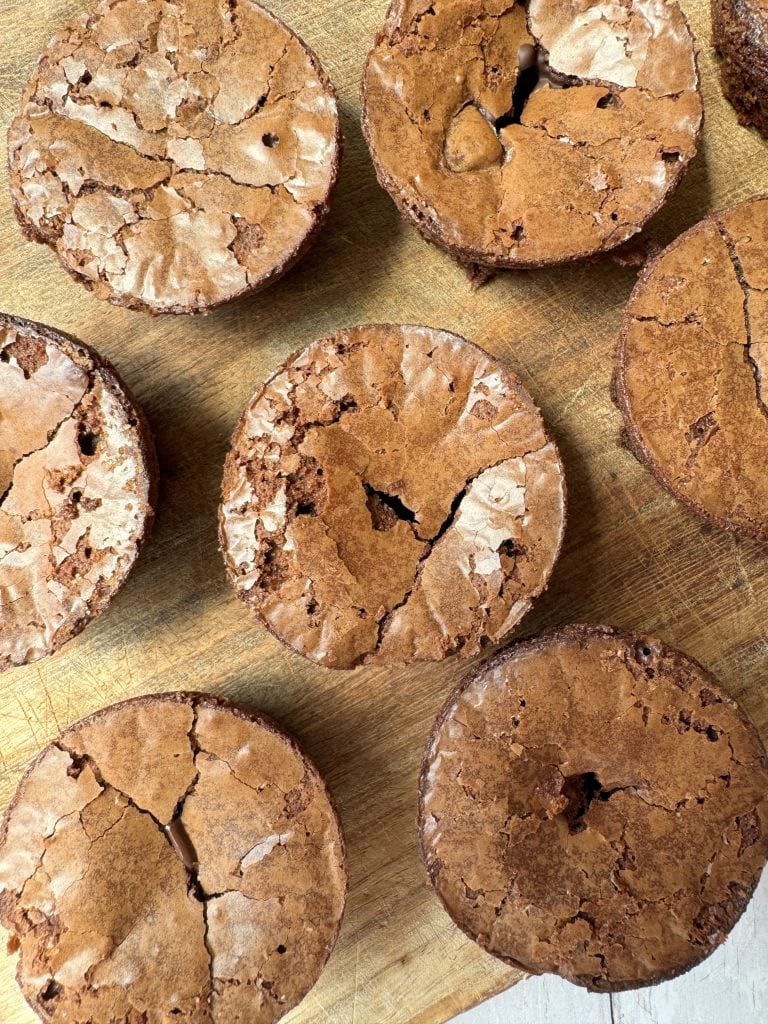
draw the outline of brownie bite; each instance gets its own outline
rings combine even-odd
[[[514,646],[467,678],[449,700],[435,724],[424,761],[420,787],[420,836],[429,877],[450,916],[466,933],[492,954],[531,973],[552,972],[594,991],[619,991],[663,981],[692,968],[722,943],[746,907],[768,856],[768,759],[756,730],[713,677],[694,660],[656,640],[606,627],[571,626]]]
[[[73,338],[42,325],[0,313],[0,670],[28,664],[54,652],[105,610],[132,570],[150,530],[157,483],[156,461],[151,435],[142,414],[111,367],[91,349]]]
[[[108,708],[72,726],[38,756],[22,779],[0,831],[0,918],[20,954],[17,978],[26,999],[43,1021],[60,1024],[271,1024],[299,1002],[317,979],[335,942],[345,902],[347,874],[343,839],[335,808],[319,773],[290,737],[269,720],[207,695],[178,693],[142,697]]]
[[[703,118],[692,33],[678,4],[647,0],[605,0],[569,5],[556,0],[536,0],[514,5],[498,0],[395,0],[367,61],[362,85],[363,125],[381,185],[388,191],[404,216],[428,239],[446,248],[461,261],[499,268],[532,267],[567,262],[610,250],[638,232],[680,181],[696,151]]]
[[[235,432],[224,473],[219,533],[227,571],[239,597],[277,637],[304,656],[327,667],[345,669],[372,662],[390,664],[439,660],[450,654],[469,656],[510,632],[545,588],[561,545],[565,520],[565,485],[561,461],[537,408],[514,374],[492,357],[455,334],[423,327],[379,325],[352,328],[317,342],[290,358],[250,401]]]
[[[92,11],[75,17],[49,44],[30,79],[8,137],[11,196],[25,235],[53,247],[64,267],[98,298],[153,313],[201,312],[264,287],[284,273],[303,254],[326,217],[339,169],[341,138],[335,91],[315,56],[291,30],[256,2],[212,3],[208,0],[103,0]]]
[[[768,245],[768,198],[758,196],[738,206],[708,216],[677,239],[643,270],[624,314],[613,385],[614,398],[624,417],[626,442],[635,455],[647,465],[668,490],[709,522],[756,539],[768,539],[768,270],[765,255]]]
[[[721,59],[720,69],[723,92],[737,112],[741,123],[753,125],[764,135],[768,135],[768,8],[763,0],[711,0],[713,44]]]

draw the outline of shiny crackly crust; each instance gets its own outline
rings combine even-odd
[[[249,403],[235,430],[225,466],[219,522],[219,536],[227,573],[240,598],[255,611],[261,623],[290,648],[331,668],[351,668],[374,661],[389,663],[440,659],[455,652],[466,658],[482,646],[508,632],[545,588],[561,547],[566,523],[566,495],[565,482],[556,448],[539,413],[517,377],[477,346],[445,331],[397,325],[369,325],[348,330],[319,341],[289,358],[267,381]],[[468,373],[477,378],[467,394],[467,405],[484,394],[475,394],[474,386],[486,387],[478,378],[484,373],[500,376],[491,397],[506,408],[504,414],[490,406],[489,415],[499,417],[498,429],[492,426],[496,457],[478,463],[468,475],[446,484],[434,463],[422,465],[424,482],[430,473],[430,495],[417,495],[419,471],[425,456],[418,448],[418,434],[410,435],[416,426],[405,416],[404,436],[414,444],[414,463],[402,468],[406,478],[382,482],[379,476],[395,470],[386,470],[388,442],[370,458],[368,467],[340,490],[329,505],[322,486],[307,497],[317,506],[319,520],[327,525],[334,516],[338,522],[326,533],[347,549],[344,571],[354,574],[358,556],[349,547],[354,536],[355,551],[375,546],[390,529],[400,531],[389,552],[379,557],[379,563],[402,571],[404,580],[393,582],[391,592],[376,598],[379,581],[359,562],[364,571],[352,590],[336,589],[333,578],[324,579],[327,567],[339,557],[324,553],[325,566],[301,568],[301,556],[287,571],[290,579],[300,581],[306,572],[312,594],[285,601],[271,593],[269,562],[283,560],[277,534],[263,524],[272,518],[272,510],[255,494],[248,475],[253,470],[274,464],[280,477],[288,477],[291,491],[304,489],[311,478],[304,466],[297,471],[287,465],[306,449],[302,413],[288,402],[274,425],[276,446],[267,460],[255,453],[260,441],[248,440],[249,425],[262,423],[260,409],[275,401],[282,407],[285,397],[278,393],[308,373],[308,383],[296,385],[306,401],[312,393],[315,362],[321,376],[328,374],[327,389],[351,387],[351,391],[328,407],[317,423],[307,423],[307,430],[342,430],[335,425],[345,418],[350,443],[366,445],[357,438],[354,414],[381,416],[380,408],[395,408],[408,401],[409,389],[418,387],[422,406],[438,402],[453,368],[458,375],[447,391],[465,387]],[[541,473],[540,493],[532,500],[530,522],[520,537],[514,514],[503,521],[500,537],[509,537],[510,557],[501,572],[489,570],[489,595],[497,586],[510,589],[503,602],[489,596],[486,626],[462,636],[462,628],[446,607],[438,635],[434,635],[442,594],[449,603],[457,592],[470,609],[480,600],[460,588],[468,583],[459,567],[466,558],[455,523],[472,504],[475,481],[482,490],[484,477],[497,471],[502,491],[513,495],[518,483],[501,479],[516,460],[514,454],[521,441],[508,415],[514,408],[516,417],[527,420],[523,433],[537,438],[529,469],[534,480]],[[401,509],[398,516],[412,516],[411,525],[391,519],[383,526],[375,523],[378,492],[371,486],[374,479],[387,493],[415,507]],[[398,398],[378,392],[377,376],[381,373],[380,361],[392,360],[391,373],[396,378],[408,362],[409,381]],[[347,455],[327,453],[300,457],[311,469],[321,465],[325,473],[346,472]],[[429,365],[439,373],[424,392],[424,367],[418,364],[422,344],[434,352],[443,347],[442,358]],[[295,549],[295,514],[303,498],[288,495],[285,550]],[[281,439],[281,418],[295,416],[300,439],[295,451],[290,437]],[[357,507],[357,490],[361,483],[369,493],[367,514]],[[424,548],[414,563],[416,577],[408,576],[411,552],[407,545]],[[379,423],[377,437],[385,438],[398,424],[398,412],[393,423]],[[364,611],[363,624],[348,620],[346,602],[350,604],[349,612]],[[361,350],[361,366],[350,362],[345,353]],[[420,608],[425,596],[433,611],[427,616]],[[425,424],[430,428],[439,421],[426,412]],[[323,539],[315,538],[310,547],[323,551]],[[475,538],[492,528],[486,518]],[[451,446],[436,460],[451,461]],[[285,450],[275,463],[275,452],[284,440]],[[454,564],[447,543],[457,544]],[[473,448],[469,434],[460,446]],[[444,545],[442,553],[433,555],[438,541]],[[373,393],[379,394],[379,401],[370,402]],[[248,572],[243,576],[243,563],[248,562]],[[446,416],[447,430],[454,422]],[[529,558],[528,544],[535,550]],[[345,354],[337,358],[337,348]]]
[[[209,906],[210,901],[219,899],[220,894],[208,894],[200,883],[199,874],[203,872],[203,865],[188,859],[190,839],[183,827],[180,835],[171,835],[176,822],[180,822],[188,800],[194,797],[196,786],[203,786],[201,769],[198,765],[196,777],[181,795],[175,806],[171,823],[164,825],[149,808],[142,808],[129,796],[103,778],[100,767],[92,753],[86,752],[90,742],[82,737],[82,732],[104,724],[109,730],[109,719],[124,713],[151,711],[164,704],[171,708],[190,708],[192,723],[187,740],[191,746],[193,759],[203,757],[209,761],[216,760],[215,755],[206,752],[199,743],[197,733],[201,713],[221,711],[274,737],[301,766],[305,777],[311,779],[313,791],[327,810],[329,830],[334,836],[335,861],[341,883],[338,910],[324,944],[318,948],[308,975],[304,961],[296,972],[300,977],[297,988],[289,997],[277,990],[272,997],[278,1002],[270,1003],[273,981],[255,991],[249,987],[252,982],[236,982],[230,992],[245,992],[246,1006],[223,1002],[217,1004],[213,989],[219,998],[227,991],[228,985],[215,985],[206,997],[204,993],[190,1003],[178,999],[178,991],[160,992],[158,998],[142,1015],[139,1011],[129,1010],[127,1019],[140,1021],[144,1024],[158,1024],[166,1019],[167,1009],[161,1005],[160,995],[185,1004],[171,1011],[174,1019],[201,1024],[224,1024],[247,1018],[238,1015],[246,1011],[248,1020],[256,1024],[276,1021],[301,1000],[320,974],[332,951],[339,934],[346,898],[348,872],[346,849],[340,817],[333,796],[316,767],[303,751],[295,738],[267,715],[215,695],[190,691],[178,691],[133,698],[102,709],[69,727],[60,738],[41,751],[26,769],[0,824],[0,849],[4,848],[9,838],[9,828],[15,813],[25,807],[25,785],[35,774],[52,750],[62,751],[71,758],[73,767],[79,774],[92,768],[102,789],[101,797],[107,791],[115,792],[127,801],[124,811],[132,808],[150,817],[161,831],[176,856],[185,866],[190,899]],[[57,1001],[61,996],[61,985],[52,997],[44,998],[24,983],[24,965],[21,958],[17,968],[17,980],[31,1006],[42,1020],[58,1021]],[[15,930],[17,926],[12,919],[14,900],[7,890],[0,893],[0,914],[6,927]],[[109,1017],[108,996],[106,992],[102,1011],[108,1016],[101,1017],[98,1000],[89,1012],[89,1024],[95,1024]],[[33,918],[25,911],[14,944],[18,946]],[[298,943],[301,933],[306,932],[305,922],[301,920],[295,937]],[[38,986],[40,968],[38,964],[30,979]],[[205,936],[209,934],[208,912],[204,910]],[[114,766],[107,765],[108,774],[120,770],[117,760]],[[265,901],[262,916],[264,929],[269,901]],[[242,781],[228,762],[223,762],[238,781]],[[226,951],[219,948],[215,951],[218,957],[226,960]],[[169,749],[174,749],[175,737],[167,736]],[[210,958],[214,952],[206,936],[205,943]],[[104,744],[100,756],[107,750],[112,753],[109,744]],[[253,931],[255,943],[261,938],[259,931]],[[194,937],[188,934],[184,937],[186,946]],[[147,753],[150,758],[157,748],[149,747]],[[120,740],[117,736],[114,749],[118,751]],[[216,850],[221,842],[220,838],[213,844]],[[327,928],[328,922],[315,922]],[[217,1013],[217,1005],[223,1006],[223,1011]],[[243,770],[243,763],[238,761],[239,771]],[[115,859],[119,859],[119,847],[115,853]],[[67,1020],[76,1022],[76,1018],[67,1016]],[[278,954],[284,953],[284,947],[279,947]],[[297,814],[303,813],[299,802]],[[242,888],[247,889],[248,883],[244,880]],[[232,942],[237,941],[237,936],[232,934]],[[184,958],[192,956],[189,949]],[[277,964],[283,962],[279,954]],[[80,813],[88,810],[89,803]],[[289,965],[284,969],[293,972]]]
[[[636,302],[642,298],[651,280],[660,269],[666,256],[675,252],[681,245],[697,236],[703,228],[713,224],[721,234],[725,233],[730,260],[734,261],[733,240],[724,225],[729,215],[748,209],[751,204],[768,200],[768,195],[757,195],[747,201],[709,215],[683,233],[664,250],[646,263],[638,278],[626,308],[620,332],[611,384],[611,397],[624,418],[623,441],[629,451],[650,470],[659,482],[678,500],[704,520],[726,530],[760,541],[768,540],[768,515],[763,524],[740,517],[738,521],[715,513],[678,486],[671,477],[669,469],[652,453],[635,419],[626,381],[628,335],[633,323],[632,311]],[[742,268],[736,267],[739,284],[746,296],[750,290],[744,279]],[[747,317],[747,340],[752,341],[752,328]],[[747,364],[745,368],[759,376],[759,371]],[[712,304],[720,306],[722,292]],[[766,429],[768,432],[768,410],[766,410]],[[760,384],[756,382],[759,396]]]
[[[72,277],[95,294],[115,304],[150,313],[205,313],[243,295],[264,289],[292,268],[310,249],[327,218],[338,178],[343,143],[334,87],[313,51],[278,18],[252,0],[229,0],[221,5],[222,32],[234,33],[235,47],[242,34],[239,18],[247,18],[256,45],[262,46],[266,26],[286,48],[269,65],[264,94],[233,128],[233,132],[251,124],[273,148],[261,148],[260,163],[252,163],[255,141],[234,138],[217,145],[215,159],[243,164],[236,173],[227,165],[211,189],[206,176],[216,172],[198,168],[200,139],[207,145],[205,134],[193,126],[206,118],[213,124],[215,99],[206,108],[208,83],[190,90],[176,111],[189,120],[185,106],[196,109],[187,137],[171,115],[163,136],[152,137],[141,125],[149,116],[135,90],[129,106],[111,105],[116,86],[94,69],[87,82],[71,82],[76,61],[95,44],[91,23],[127,3],[177,16],[164,0],[102,0],[93,13],[76,18],[49,44],[27,86],[19,114],[9,129],[9,163],[13,209],[27,238],[49,245]],[[41,80],[53,65],[54,74],[64,75],[56,60],[67,66],[67,103],[85,119],[92,118],[106,134],[95,141],[97,154],[88,156],[89,136],[80,151],[88,195],[81,191],[80,179],[68,165],[66,182],[37,165],[29,182],[28,114],[63,111],[57,78],[44,92]],[[284,184],[279,165],[273,168],[278,184],[267,184],[277,198],[261,201],[259,188],[248,188],[252,174],[268,181],[270,153],[279,161],[280,144],[296,147],[292,117],[301,120],[302,139],[323,133],[327,153],[321,162],[323,182],[306,172],[312,143],[303,141],[301,174]],[[110,160],[140,161],[143,146],[154,155],[160,144],[177,147],[173,160],[166,152],[167,178],[147,189],[116,187],[111,177],[130,178],[130,172],[111,169]],[[287,59],[304,63],[308,83],[304,91],[271,100],[272,74]],[[244,96],[259,83],[261,53],[237,52],[238,67],[223,63],[230,93],[239,81]],[[165,94],[194,78],[189,52],[179,54],[180,44],[167,41],[175,69],[182,58],[188,65],[182,79],[168,65]],[[122,49],[135,46],[147,64],[160,54],[147,52],[136,16],[127,20],[136,41],[122,42]],[[137,239],[139,229],[161,231],[152,225],[171,217],[181,225],[151,238],[144,247]],[[87,45],[71,56],[66,34],[87,39]],[[112,140],[124,135],[140,139],[123,147],[125,156]],[[120,262],[133,279],[118,289]],[[80,120],[71,120],[66,130],[90,131]],[[199,19],[200,0],[183,0]],[[109,127],[100,115],[113,112],[121,116]],[[231,113],[221,121],[216,113],[216,130],[227,129]],[[87,102],[101,97],[102,111]],[[43,164],[53,160],[43,144]],[[225,105],[238,104],[229,93]],[[265,245],[276,251],[264,258]],[[206,235],[212,250],[206,254]]]
[[[713,44],[721,58],[720,75],[724,94],[737,111],[741,124],[754,125],[763,135],[768,135],[768,49],[764,42],[768,28],[767,11],[749,0],[711,0]]]
[[[634,651],[641,666],[645,666],[648,680],[655,675],[648,667],[666,660],[678,666],[682,677],[677,684],[682,690],[693,676],[702,687],[708,702],[725,705],[735,725],[743,731],[742,738],[754,755],[754,769],[763,778],[762,793],[763,817],[768,823],[768,755],[754,726],[742,709],[725,692],[716,678],[697,661],[657,640],[610,626],[576,624],[547,630],[538,637],[514,643],[469,673],[450,694],[432,727],[421,765],[418,790],[418,827],[422,862],[444,908],[456,926],[470,938],[503,962],[529,973],[540,974],[552,969],[529,960],[522,962],[506,951],[493,947],[488,935],[478,933],[442,895],[437,881],[444,864],[431,851],[425,832],[427,815],[425,801],[429,772],[443,731],[452,718],[465,691],[506,664],[529,654],[549,651],[558,646],[588,650],[593,641],[611,640]],[[654,959],[655,967],[640,977],[630,979],[611,979],[605,972],[606,956],[600,957],[604,971],[600,977],[581,976],[568,967],[567,957],[556,972],[593,991],[622,991],[670,980],[700,963],[723,941],[744,911],[753,893],[768,855],[768,833],[763,829],[761,841],[760,820],[755,809],[756,831],[751,837],[753,843],[761,842],[763,854],[748,886],[740,885],[738,897],[733,896],[724,911],[725,919],[710,918],[715,929],[699,955],[692,955],[685,964],[670,968]],[[548,851],[549,858],[556,862],[560,853],[554,847]],[[569,811],[553,804],[551,816]],[[584,918],[592,921],[592,929],[599,923],[589,913]],[[555,794],[547,790],[543,799],[551,801]],[[594,902],[590,908],[593,914],[597,913]],[[699,730],[701,723],[693,722],[693,727]],[[535,927],[532,921],[526,931]],[[542,900],[550,894],[542,892]],[[580,907],[587,901],[579,900]]]
[[[137,462],[137,477],[146,483],[147,491],[140,522],[132,536],[133,553],[129,562],[120,569],[106,588],[99,586],[88,600],[87,608],[74,618],[65,616],[52,637],[41,646],[36,639],[30,647],[28,657],[21,659],[10,653],[0,657],[0,671],[53,653],[84,629],[87,624],[102,613],[124,585],[151,533],[159,485],[159,471],[152,432],[142,410],[111,364],[83,342],[63,332],[22,318],[0,313],[0,331],[16,333],[17,342],[52,346],[89,374],[92,384],[96,380],[124,415]],[[0,503],[0,508],[11,495],[12,479]],[[86,562],[81,571],[88,568]],[[34,418],[34,409],[29,414]],[[10,414],[6,409],[6,420]]]
[[[691,105],[692,124],[684,132],[672,130],[668,141],[658,148],[679,153],[678,162],[667,163],[660,157],[657,162],[663,168],[665,186],[654,196],[627,198],[626,209],[641,209],[640,215],[625,224],[620,203],[612,213],[603,237],[565,243],[563,225],[574,208],[572,202],[589,177],[598,176],[594,187],[613,189],[616,183],[606,178],[600,165],[594,164],[589,173],[583,168],[572,171],[567,187],[560,189],[569,198],[563,210],[542,210],[537,219],[541,223],[528,232],[526,220],[544,183],[550,186],[541,166],[557,167],[562,162],[562,154],[554,151],[539,160],[526,187],[529,190],[515,215],[500,217],[495,234],[504,236],[506,250],[493,249],[488,242],[481,245],[468,241],[469,235],[489,216],[494,203],[485,200],[473,210],[474,193],[470,190],[477,183],[462,175],[450,217],[440,208],[451,194],[447,190],[448,178],[444,177],[439,190],[435,184],[433,202],[424,191],[423,172],[427,168],[418,163],[413,173],[420,173],[419,188],[414,188],[410,177],[405,182],[398,170],[394,170],[378,137],[383,132],[383,126],[374,127],[374,100],[372,100],[373,68],[378,62],[380,52],[388,56],[401,52],[407,55],[404,69],[415,60],[416,44],[410,41],[421,37],[422,27],[430,24],[430,15],[446,7],[415,0],[393,0],[383,27],[368,58],[360,89],[363,103],[363,127],[380,184],[392,197],[404,218],[415,225],[427,239],[446,249],[462,263],[496,268],[534,268],[555,263],[574,261],[616,248],[637,232],[663,204],[667,197],[680,182],[691,158],[695,155],[704,118],[699,94],[698,64],[693,50],[693,37],[686,16],[676,3],[672,5],[680,29],[686,38],[691,61],[692,87],[686,95]],[[544,93],[534,94],[523,112],[524,131],[540,128],[551,137],[546,142],[549,147],[554,136],[564,139],[574,133],[566,118],[561,124],[557,121],[561,114],[556,101],[541,98],[553,90],[544,90]],[[597,88],[598,105],[618,105],[626,87],[612,83],[593,70],[589,77],[559,66],[554,77],[572,84],[581,81],[583,89]],[[478,9],[488,10],[489,21],[498,16],[497,7],[507,17],[512,16],[509,7],[488,0],[484,3],[461,0],[457,7],[466,8],[466,18],[476,15]],[[512,153],[524,138],[520,124],[500,130],[499,137]],[[516,81],[516,68],[504,66],[514,60],[509,54],[490,69],[508,76],[510,93]],[[660,79],[669,74],[669,68],[683,64],[679,53],[665,55],[659,62]],[[652,17],[667,18],[662,4],[647,4]],[[509,186],[502,190],[502,203],[509,202],[517,180],[511,177]],[[551,14],[547,30],[562,24],[559,8],[557,15]],[[491,111],[494,117],[507,112],[508,99]],[[585,124],[594,126],[584,131],[592,131],[597,122],[592,109],[585,118]],[[439,54],[441,50],[430,37],[430,31],[427,26],[422,35]],[[629,126],[621,124],[616,130],[617,137],[628,135]],[[498,103],[487,87],[484,102]],[[641,160],[636,153],[632,158],[633,176]],[[426,83],[433,79],[426,72],[414,80]],[[547,232],[553,236],[555,242],[539,244]],[[657,138],[660,130],[655,125],[648,137]],[[413,112],[407,116],[416,126],[419,116]],[[418,153],[418,146],[412,140],[409,144],[411,153]],[[550,134],[545,129],[550,120],[555,126]],[[426,132],[435,118],[432,115],[424,128]],[[538,5],[547,17],[546,2]],[[610,118],[620,114],[620,111],[607,111]],[[408,85],[398,86],[398,98]],[[519,42],[532,40],[526,32]],[[382,101],[377,91],[375,103]],[[483,45],[496,45],[493,39]],[[417,157],[411,156],[411,168]],[[458,15],[447,23],[453,25]],[[541,49],[546,54],[546,47],[541,43]]]

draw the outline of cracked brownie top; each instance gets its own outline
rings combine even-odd
[[[625,312],[614,380],[614,397],[625,417],[626,438],[632,450],[676,497],[719,526],[759,539],[768,539],[768,274],[765,257],[768,240],[768,198],[758,197],[731,209],[711,215],[678,238],[644,269]]]
[[[554,972],[593,990],[621,990],[669,979],[693,966],[722,942],[746,906],[768,856],[768,759],[755,729],[707,671],[691,659],[657,641],[605,627],[574,626],[513,647],[469,677],[452,696],[436,722],[423,765],[420,792],[420,837],[429,875],[443,903],[457,924],[491,953],[532,973]]]
[[[251,0],[105,0],[92,13],[76,17],[48,46],[28,84],[19,113],[9,131],[10,184],[16,212],[27,235],[53,247],[67,270],[98,297],[155,313],[203,311],[268,284],[293,264],[323,221],[338,172],[341,140],[335,92],[315,56],[287,27]]]
[[[382,325],[353,328],[314,343],[279,369],[248,405],[235,432],[224,475],[220,535],[227,571],[239,595],[280,639],[310,659],[332,668],[350,668],[365,662],[394,663],[440,659],[453,652],[468,656],[508,633],[546,585],[561,544],[565,519],[565,488],[562,464],[537,409],[515,375],[485,352],[453,334],[426,328]]]
[[[156,472],[151,436],[141,414],[113,372],[93,351],[74,339],[37,324],[0,314],[0,670],[33,662],[58,649],[104,609],[125,580],[137,558],[152,522]]]
[[[20,953],[18,980],[28,1001],[43,1020],[73,1024],[162,1024],[177,1020],[182,1024],[270,1024],[294,1006],[316,981],[335,941],[346,898],[346,863],[340,825],[328,793],[315,768],[288,737],[270,721],[199,693],[143,697],[106,709],[72,727],[41,753],[23,777],[0,832],[0,922],[13,933],[12,944]]]
[[[498,267],[536,266],[573,260],[613,248],[640,230],[681,179],[695,152],[703,118],[691,31],[677,3],[655,0],[532,0],[526,4],[501,0],[394,0],[367,64],[363,80],[363,123],[380,180],[402,211],[427,237],[465,260]]]

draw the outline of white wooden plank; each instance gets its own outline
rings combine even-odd
[[[670,982],[636,991],[617,994],[611,997],[591,994],[552,975],[528,979],[506,992],[455,1018],[453,1024],[615,1024],[764,1024],[768,1019],[768,875],[766,871],[749,906],[725,944],[703,963],[685,975]]]
[[[596,995],[552,975],[528,978],[506,992],[455,1018],[453,1024],[530,1024],[611,1024],[610,996]]]

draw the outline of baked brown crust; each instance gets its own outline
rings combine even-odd
[[[720,69],[723,92],[738,113],[740,123],[754,126],[764,135],[768,135],[768,30],[768,8],[758,0],[711,0],[713,44],[721,59]]]
[[[373,325],[344,330],[292,356],[253,397],[236,428],[225,466],[220,515],[220,540],[227,572],[240,597],[279,639],[306,657],[331,668],[352,668],[363,663],[397,664],[471,655],[510,631],[546,586],[562,542],[565,523],[565,482],[560,458],[537,408],[514,374],[476,346],[446,331],[399,325]]]
[[[0,611],[0,670],[30,663],[56,651],[103,611],[124,584],[150,534],[157,494],[158,472],[152,436],[144,416],[112,367],[79,340],[40,324],[0,313],[0,591],[4,594]]]
[[[624,417],[625,441],[630,449],[675,497],[709,522],[760,541],[768,538],[768,481],[765,470],[768,441],[768,279],[763,255],[768,244],[768,197],[758,196],[740,205],[709,215],[674,241],[643,269],[624,313],[613,382],[613,398]]]
[[[745,909],[768,856],[768,758],[753,725],[701,664],[656,640],[604,626],[569,626],[515,645],[468,676],[450,697],[434,725],[422,767],[419,801],[419,826],[422,851],[432,884],[454,922],[481,946],[504,961],[532,973],[553,972],[594,991],[618,991],[665,981],[695,966],[721,943]]]
[[[142,697],[109,707],[73,726],[35,758],[22,779],[0,829],[0,918],[21,951],[17,977],[27,1001],[43,1020],[71,1024],[107,1024],[117,1019],[135,1024],[160,1024],[170,1019],[193,1024],[271,1024],[300,1001],[319,976],[338,935],[346,894],[346,856],[338,813],[319,773],[295,742],[270,719],[207,694],[175,693]]]
[[[252,0],[102,0],[91,13],[74,18],[48,46],[30,80],[8,136],[11,192],[16,214],[27,237],[50,245],[71,275],[100,299],[152,313],[202,313],[247,293],[260,290],[285,273],[307,250],[326,218],[339,170],[342,143],[335,91],[314,53],[276,17]]]
[[[659,0],[593,0],[564,11],[560,0],[531,0],[526,9],[496,0],[394,0],[367,62],[362,82],[363,126],[380,182],[403,214],[425,237],[447,249],[462,262],[499,268],[534,267],[576,260],[615,248],[641,229],[679,183],[696,151],[702,123],[702,107],[692,33],[678,4]],[[536,48],[541,72],[536,88],[524,78],[531,48]]]

